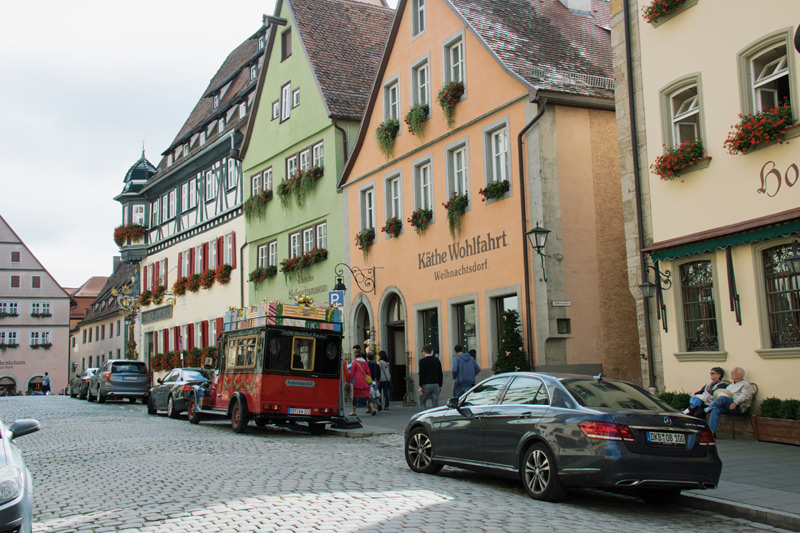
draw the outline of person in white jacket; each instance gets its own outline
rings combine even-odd
[[[720,415],[724,413],[740,414],[746,411],[749,407],[755,394],[755,390],[751,384],[744,380],[745,371],[740,367],[735,367],[730,372],[732,383],[725,388],[714,393],[719,395],[705,410],[709,415],[708,423],[711,430],[715,433],[718,425]]]

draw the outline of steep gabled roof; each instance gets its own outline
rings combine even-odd
[[[375,79],[389,32],[394,12],[391,8],[369,4],[355,0],[290,0],[288,4],[300,38],[320,89],[330,117],[354,120],[360,120],[369,98],[369,91]]]
[[[545,90],[568,94],[613,99],[613,70],[610,39],[609,5],[606,0],[592,0],[592,17],[572,13],[558,0],[449,0],[462,18],[506,67],[536,90]]]

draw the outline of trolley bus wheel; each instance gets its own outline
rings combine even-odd
[[[248,415],[245,408],[239,399],[236,399],[231,410],[231,424],[234,432],[239,433],[245,432],[248,421]]]

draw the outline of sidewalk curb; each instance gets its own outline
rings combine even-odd
[[[696,494],[688,494],[684,493],[677,503],[682,506],[709,511],[729,517],[744,519],[769,525],[775,527],[792,531],[800,531],[800,515],[788,513],[777,510]]]

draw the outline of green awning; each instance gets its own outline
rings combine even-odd
[[[670,260],[682,257],[711,252],[733,246],[753,243],[776,238],[787,237],[793,234],[800,233],[800,220],[796,219],[786,222],[762,227],[680,245],[652,251],[651,255],[652,261],[659,261]]]

